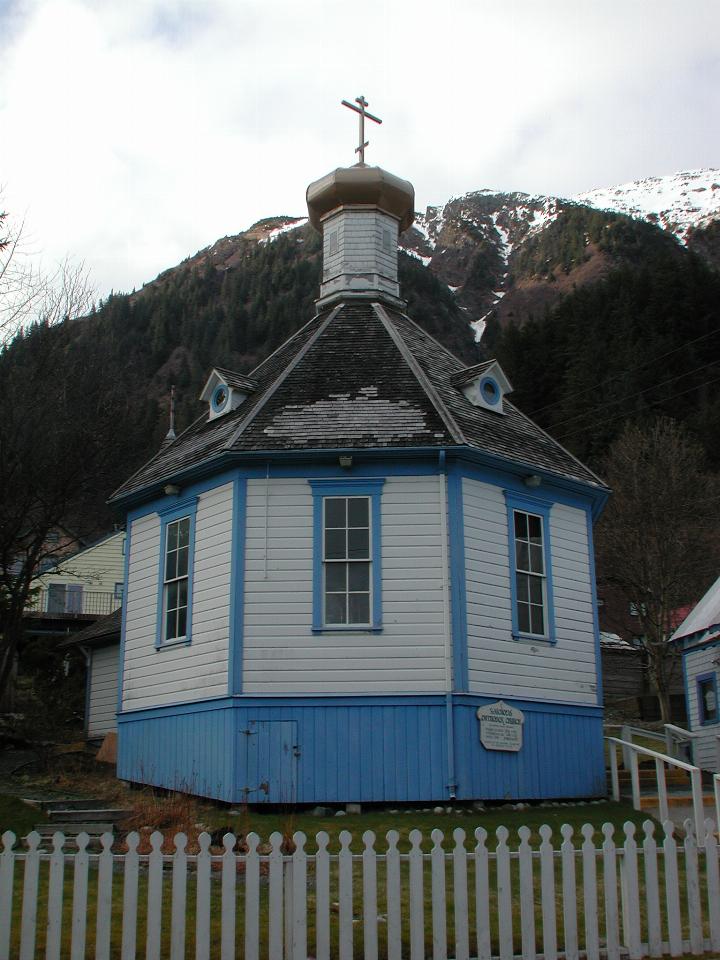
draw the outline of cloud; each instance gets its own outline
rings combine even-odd
[[[714,48],[720,20],[715,0],[680,5],[672,0],[656,0],[652,6],[634,1],[531,0],[369,0],[360,7],[323,0],[208,0],[204,2],[145,0],[27,0],[6,5],[0,22],[7,48],[0,64],[0,178],[19,211],[25,209],[47,256],[56,260],[69,251],[87,260],[103,293],[137,286],[201,247],[273,213],[303,213],[305,185],[333,167],[354,162],[356,123],[338,102],[364,93],[384,123],[371,131],[368,159],[414,181],[420,205],[484,186],[563,194],[646,175],[716,163],[719,143],[711,99],[720,79],[720,62]]]

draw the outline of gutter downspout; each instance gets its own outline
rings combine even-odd
[[[450,580],[448,554],[447,482],[446,473],[446,452],[442,450],[438,454],[439,480],[439,499],[441,542],[442,587],[443,599],[443,637],[444,659],[445,691],[446,743],[447,755],[447,787],[450,799],[455,799],[456,793],[453,700],[453,658],[450,607]]]
[[[85,658],[86,670],[85,693],[84,726],[84,731],[86,739],[89,737],[89,722],[90,704],[91,682],[91,668],[92,656],[90,648],[83,645],[78,645],[78,648]]]

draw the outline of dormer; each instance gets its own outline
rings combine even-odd
[[[241,374],[221,368],[214,368],[211,373],[200,396],[200,400],[209,403],[209,421],[222,416],[238,408],[258,387],[257,382]]]
[[[512,387],[497,360],[488,360],[457,372],[451,378],[452,384],[457,387],[474,406],[483,408],[503,415],[503,397],[513,391]]]

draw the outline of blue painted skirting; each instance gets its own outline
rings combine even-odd
[[[225,698],[200,704],[122,714],[118,719],[118,776],[122,779],[190,792],[232,802],[277,803],[442,801],[448,799],[445,715],[445,699],[441,696],[415,696],[404,700],[400,697],[297,699],[291,702],[253,698]],[[490,699],[466,695],[457,697],[454,709],[455,763],[458,799],[528,799],[601,796],[605,791],[601,711],[594,707],[575,708],[507,700],[525,712],[524,747],[518,754],[487,750],[480,744],[476,708]]]

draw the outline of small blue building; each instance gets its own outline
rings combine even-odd
[[[594,474],[509,403],[510,383],[495,360],[467,367],[411,320],[397,283],[397,238],[413,221],[414,193],[411,183],[364,163],[334,172],[308,187],[309,219],[323,235],[323,281],[314,317],[249,375],[213,369],[202,394],[207,412],[117,490],[112,502],[127,512],[128,543],[118,702],[118,776],[233,802],[304,803],[587,797],[605,794],[599,642],[593,568],[592,527],[608,493]]]

